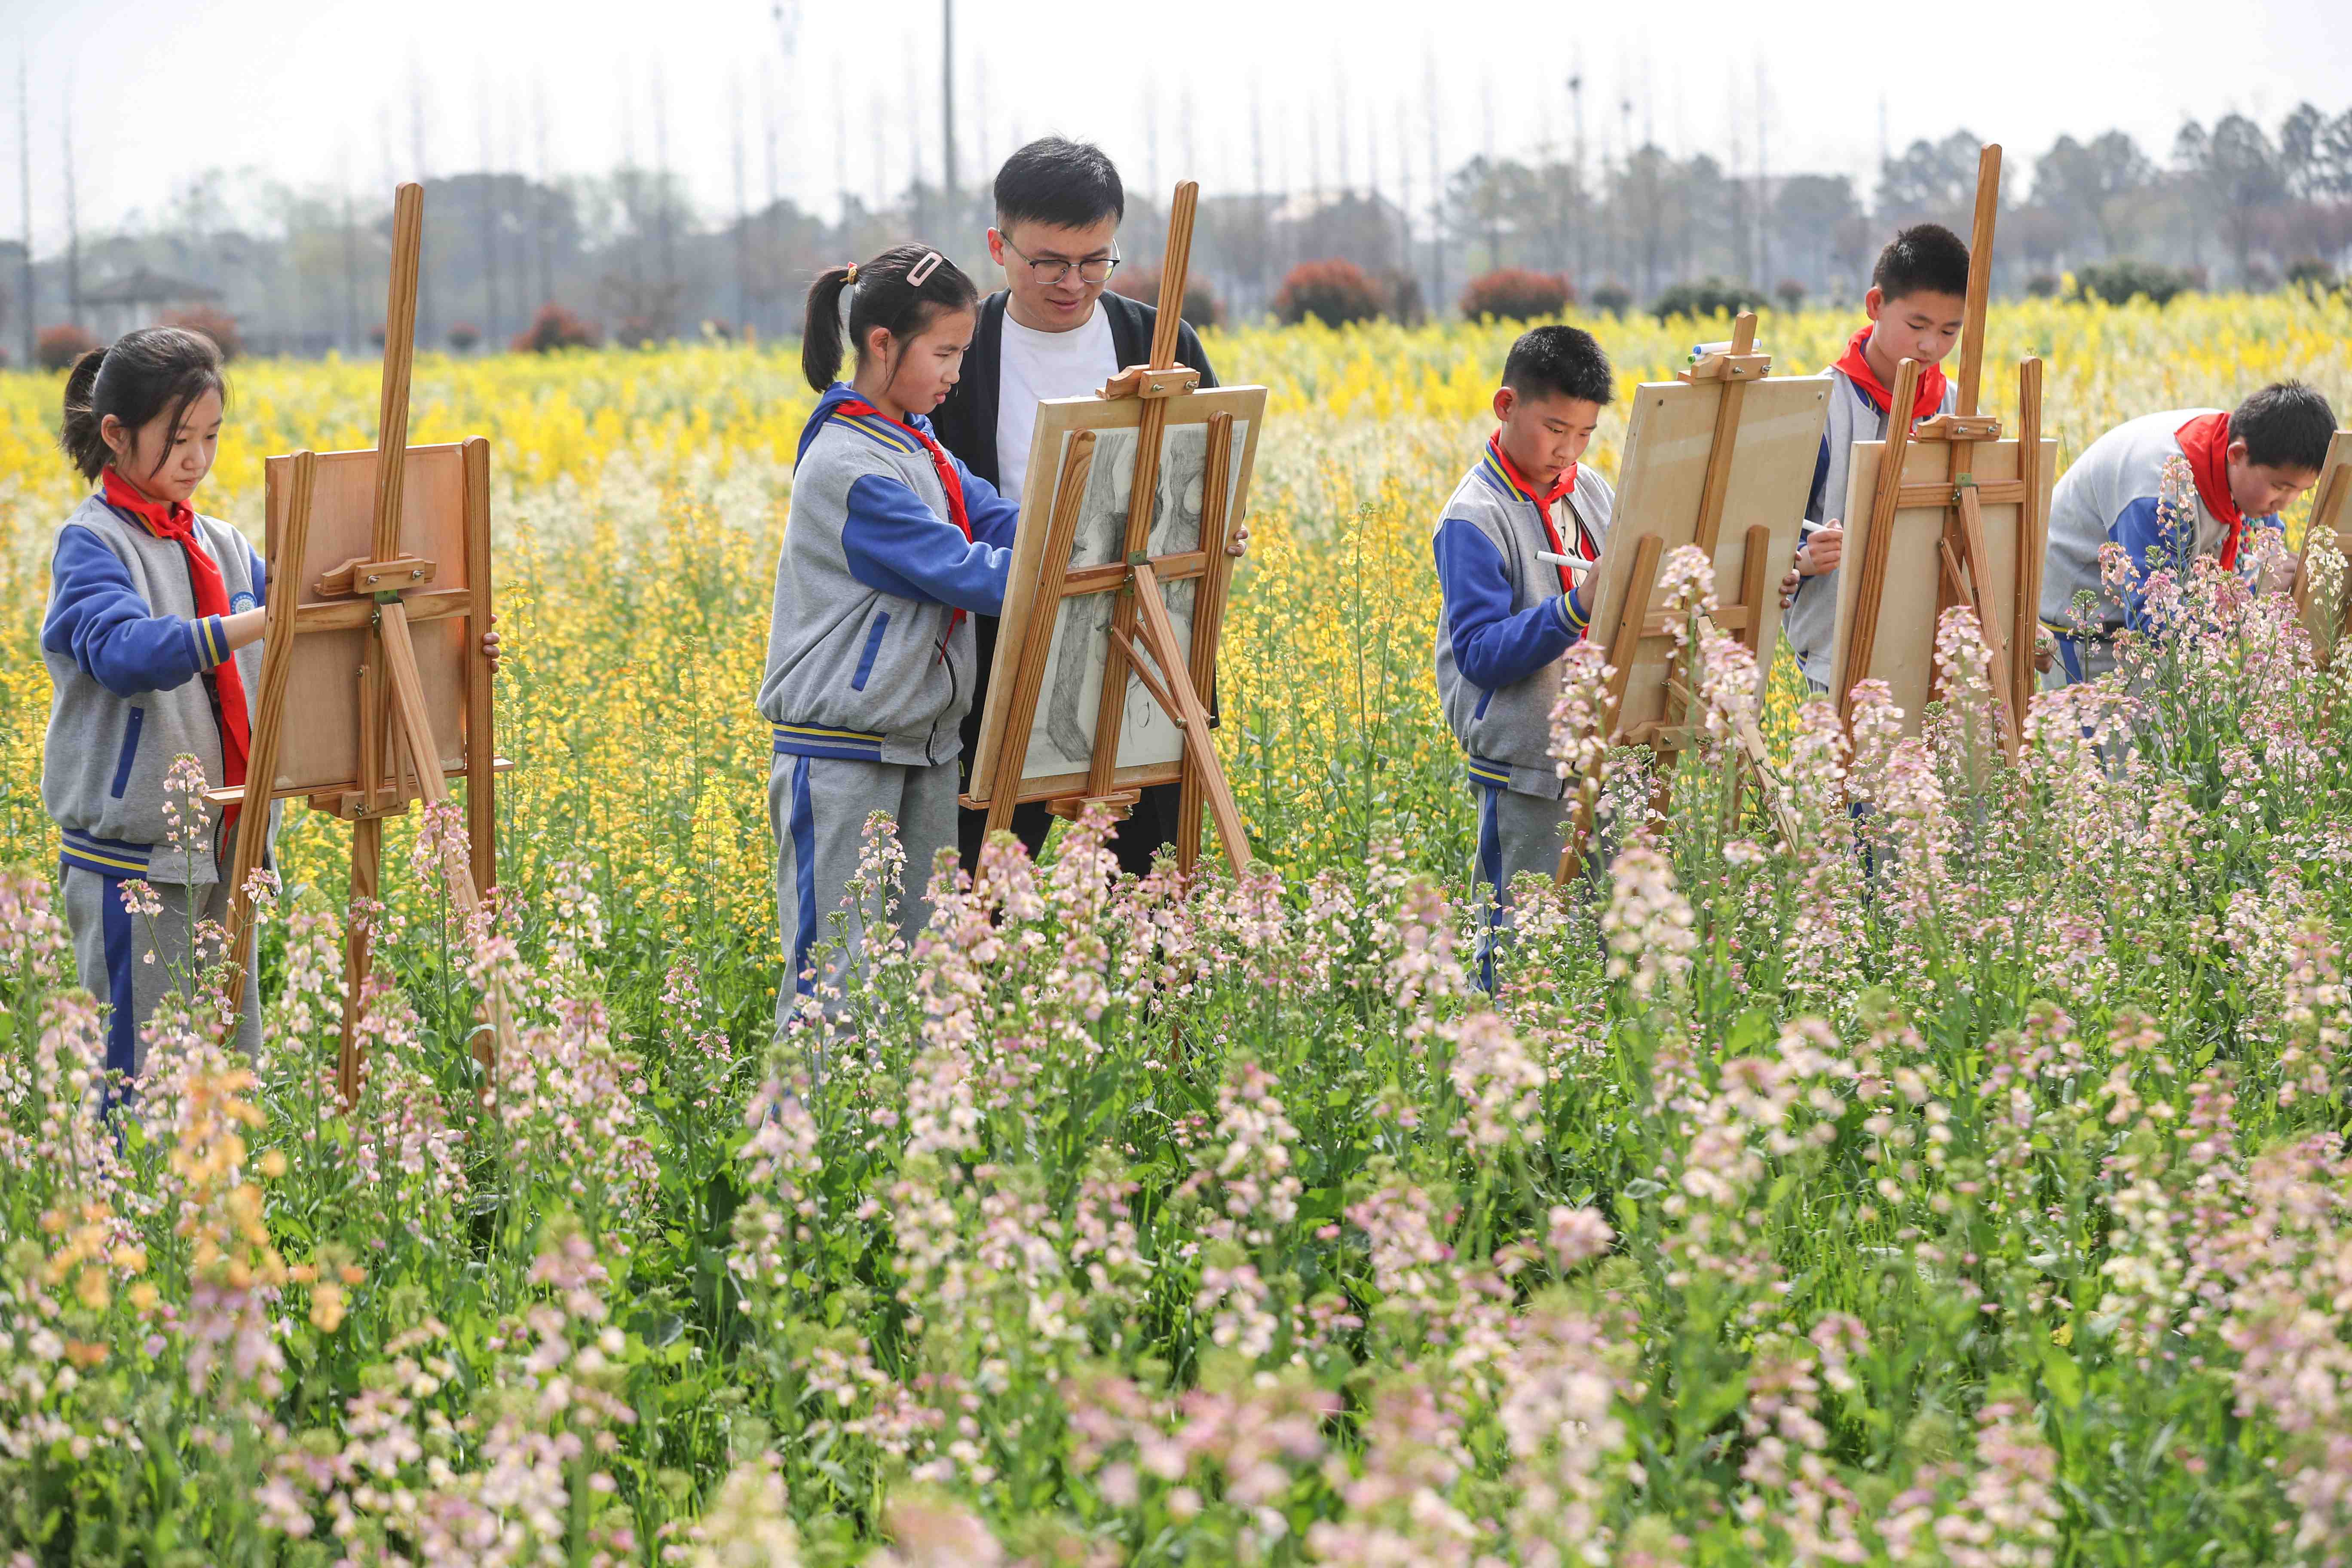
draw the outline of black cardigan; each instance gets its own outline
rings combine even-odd
[[[982,304],[975,335],[966,354],[959,381],[932,416],[933,430],[942,445],[993,487],[1000,483],[996,441],[1003,326],[1008,293],[999,290]],[[1117,367],[1123,369],[1147,362],[1156,321],[1155,307],[1107,291],[1098,300],[1110,325]],[[1214,387],[1216,381],[1197,337],[1189,324],[1179,322],[1176,362],[1201,373],[1202,387]]]

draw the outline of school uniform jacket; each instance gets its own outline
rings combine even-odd
[[[66,520],[57,538],[41,647],[54,690],[43,762],[43,804],[63,832],[62,862],[112,878],[140,878],[163,884],[207,885],[221,879],[220,809],[208,807],[202,842],[193,853],[167,844],[164,777],[176,756],[193,753],[215,785],[224,781],[223,744],[209,672],[233,657],[237,662],[249,712],[260,685],[261,645],[257,640],[231,654],[220,616],[199,616],[184,549],[93,494]],[[218,565],[233,615],[266,604],[265,565],[241,533],[225,521],[199,515],[195,535]]]
[[[2168,532],[2158,514],[2158,498],[2166,462],[2183,454],[2177,432],[2182,425],[2213,410],[2188,409],[2147,415],[2120,426],[2091,443],[2060,478],[2053,488],[2040,616],[2046,626],[2069,637],[2104,637],[2126,626],[2146,631],[2143,580],[2154,568],[2185,574],[2196,556],[2219,556],[2228,528],[2208,510],[2191,482],[2183,481],[2194,524]],[[2122,545],[2137,580],[2120,599],[2103,585],[2098,557],[2101,546],[2110,542]],[[2273,514],[2244,519],[2246,530],[2283,526]],[[2250,558],[2242,545],[2240,561]]]
[[[1487,451],[1450,497],[1432,538],[1441,596],[1434,659],[1441,705],[1467,757],[1472,780],[1550,799],[1562,798],[1566,787],[1549,753],[1551,710],[1559,693],[1558,660],[1586,634],[1588,609],[1580,595],[1562,592],[1559,568],[1536,558],[1551,548],[1537,500],[1513,480]],[[1609,524],[1614,499],[1608,483],[1589,466],[1580,466],[1570,491],[1553,505],[1553,525],[1567,553],[1598,561]]]
[[[971,704],[975,666],[973,616],[1001,612],[1018,510],[956,458],[972,537],[953,526],[943,485],[925,447],[892,420],[839,411],[855,392],[838,382],[825,392],[802,435],[785,537],[778,566],[769,651],[757,707],[774,727],[774,752],[923,766],[955,760],[961,750],[959,726]]]
[[[1845,521],[1852,448],[1856,442],[1885,440],[1888,417],[1860,384],[1833,364],[1824,372],[1834,384],[1828,399],[1828,415],[1804,518],[1812,522]],[[1825,682],[1832,677],[1828,667],[1834,649],[1838,579],[1835,571],[1801,579],[1795,598],[1781,617],[1782,633],[1808,673]],[[1949,413],[1956,405],[1956,388],[1948,381],[1939,411]]]

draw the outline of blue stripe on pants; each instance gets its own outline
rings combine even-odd
[[[133,966],[136,957],[132,918],[121,897],[123,879],[100,877],[102,927],[110,1011],[107,1027],[106,1067],[128,1079],[135,1068],[138,1024],[133,994]]]
[[[1478,852],[1480,873],[1490,888],[1480,969],[1482,988],[1491,993],[1494,988],[1494,953],[1500,920],[1503,882],[1498,814],[1501,787],[1486,784],[1480,788]]]
[[[793,965],[796,991],[806,995],[814,991],[814,976],[809,973],[810,954],[817,938],[814,824],[810,784],[811,758],[803,754],[794,757],[790,826],[793,852],[797,912]]]

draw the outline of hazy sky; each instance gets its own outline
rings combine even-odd
[[[1878,3],[1492,4],[1197,0],[1184,8],[1179,56],[1150,58],[1150,5],[960,0],[955,8],[961,180],[968,184],[1022,137],[1054,130],[1102,142],[1134,186],[1194,174],[1209,189],[1250,187],[1255,144],[1270,187],[1347,179],[1427,202],[1433,69],[1439,162],[1574,141],[1576,111],[1566,80],[1580,68],[1586,146],[1594,161],[1647,132],[1674,153],[1706,151],[1740,170],[1753,168],[1759,115],[1769,169],[1868,173],[1884,132],[1895,146],[1963,125],[2024,160],[2063,132],[2084,135],[2120,124],[2161,158],[2183,118],[2246,110],[2268,126],[2305,98],[2333,114],[2352,104],[2352,32],[2340,0],[2256,0],[2243,10],[2189,0],[2092,5],[2071,0],[1968,0],[1957,23]],[[36,250],[47,255],[62,242],[64,117],[69,101],[81,222],[95,228],[165,205],[188,177],[207,167],[246,168],[384,199],[394,178],[483,165],[539,171],[542,103],[546,166],[558,174],[655,161],[660,142],[714,217],[734,210],[734,126],[741,126],[745,187],[755,206],[770,190],[765,120],[772,114],[781,193],[830,213],[838,192],[903,188],[914,160],[935,179],[940,139],[940,5],[931,0],[792,5],[781,24],[771,0],[0,0],[0,61],[28,63]],[[14,79],[0,82],[0,236],[20,232]]]

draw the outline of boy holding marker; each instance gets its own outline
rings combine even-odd
[[[2148,415],[2124,424],[2094,441],[2057,481],[2053,498],[2040,616],[2054,636],[2058,657],[2053,683],[2066,686],[2095,678],[2116,668],[2115,637],[2123,631],[2148,632],[2144,580],[2155,569],[2185,574],[2197,557],[2216,559],[2224,570],[2237,571],[2252,558],[2250,530],[2282,528],[2278,512],[2316,482],[2336,421],[2325,397],[2304,384],[2285,381],[2266,386],[2246,397],[2234,411],[2191,409]],[[2158,506],[2166,469],[2174,458],[2185,458],[2193,484],[2189,517],[2165,518]],[[2102,579],[2100,552],[2109,542],[2120,546],[2132,567],[2119,594]],[[2279,574],[2261,586],[2281,591],[2292,584],[2293,559],[2282,558]]]
[[[1579,462],[1614,390],[1611,365],[1597,342],[1581,329],[1552,324],[1519,336],[1508,354],[1492,407],[1499,426],[1444,507],[1432,542],[1442,601],[1433,657],[1441,704],[1465,752],[1479,816],[1473,882],[1491,889],[1481,980],[1491,989],[1495,936],[1509,925],[1511,882],[1522,871],[1553,872],[1570,816],[1567,788],[1549,752],[1551,710],[1560,687],[1557,661],[1585,636],[1590,609],[1580,583],[1601,554],[1614,502],[1609,483]]]
[[[1853,444],[1886,439],[1890,393],[1903,358],[1923,363],[1910,416],[1915,421],[1953,409],[1956,393],[1939,365],[1960,336],[1964,322],[1969,258],[1967,244],[1944,226],[1926,222],[1902,230],[1878,257],[1864,302],[1869,323],[1854,333],[1843,356],[1826,372],[1835,383],[1806,514],[1806,534],[1792,571],[1784,581],[1782,630],[1815,692],[1827,692],[1833,671],[1842,522]]]

